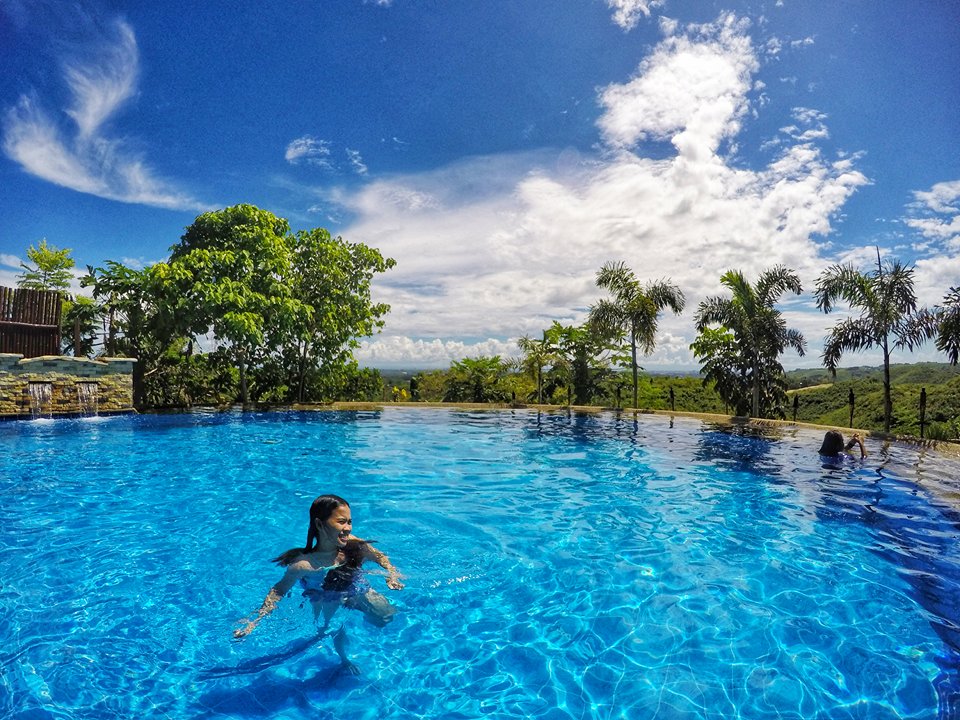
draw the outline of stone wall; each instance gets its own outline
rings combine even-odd
[[[91,389],[98,415],[133,411],[133,390],[132,377],[135,360],[131,358],[103,358],[96,360],[63,356],[44,356],[26,359],[20,354],[0,354],[0,418],[56,417],[91,414]],[[31,394],[31,384],[41,384],[34,387],[35,392]]]

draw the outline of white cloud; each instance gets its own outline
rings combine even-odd
[[[420,339],[398,336],[380,336],[375,339],[362,342],[356,354],[358,361],[365,365],[373,367],[405,367],[413,369],[426,368],[448,368],[452,362],[461,360],[466,357],[499,356],[504,360],[519,355],[515,339],[502,340],[492,339],[471,343],[456,340]]]
[[[940,302],[948,288],[960,285],[960,180],[936,183],[929,191],[914,191],[915,202],[908,208],[908,215],[903,219],[903,223],[917,231],[925,241],[914,245],[915,250],[924,256],[916,261],[916,285],[918,298],[923,304],[932,305]]]
[[[288,163],[297,164],[302,162],[330,169],[333,167],[330,161],[330,142],[309,135],[305,135],[290,142],[285,151],[285,158]]]
[[[197,201],[159,177],[123,139],[111,136],[108,131],[109,121],[136,92],[139,69],[138,48],[132,28],[119,19],[110,26],[111,37],[99,38],[89,57],[79,61],[71,58],[64,63],[64,77],[71,99],[65,113],[74,121],[73,133],[66,133],[46,111],[34,93],[22,95],[16,105],[7,109],[4,119],[3,150],[10,159],[18,163],[26,172],[63,187],[121,202],[176,209],[205,209]]]
[[[690,157],[695,153],[713,154],[723,139],[736,135],[748,107],[747,97],[758,63],[744,22],[726,14],[716,24],[696,26],[687,34],[667,37],[641,64],[636,77],[625,84],[613,84],[601,91],[600,102],[605,111],[598,123],[606,141],[614,147],[628,148],[643,140],[671,140],[681,156]]]
[[[650,17],[651,10],[664,6],[664,0],[607,0],[607,6],[614,11],[613,16],[614,22],[626,31],[633,29],[638,23],[641,17]]]
[[[361,155],[359,151],[348,148],[345,151],[354,170],[358,174],[364,176],[368,174],[368,168],[364,163]]]
[[[366,343],[363,358],[372,364],[414,364],[423,350],[422,362],[449,364],[450,355],[497,354],[486,339],[479,346],[474,338],[510,339],[525,334],[537,336],[553,322],[580,323],[601,294],[595,287],[595,272],[608,260],[624,260],[643,281],[668,277],[686,292],[689,307],[681,317],[663,316],[657,352],[642,363],[651,366],[694,365],[688,346],[694,336],[692,316],[700,299],[722,291],[718,280],[724,269],[737,268],[753,279],[764,269],[780,262],[798,271],[808,294],[825,263],[823,242],[848,197],[868,181],[855,167],[857,155],[827,159],[812,140],[783,139],[772,163],[754,172],[728,163],[718,150],[721,139],[734,140],[758,63],[743,24],[726,15],[713,26],[697,26],[663,41],[640,66],[635,79],[603,89],[600,99],[603,112],[598,122],[609,145],[599,156],[571,158],[570,151],[557,150],[474,158],[429,172],[378,179],[355,191],[330,192],[324,201],[339,203],[357,219],[342,231],[345,238],[377,247],[398,265],[375,281],[375,298],[392,305],[383,336]],[[644,134],[674,143],[676,157],[654,161],[639,154],[633,144]],[[809,294],[804,298],[812,327],[830,327],[837,317],[818,317]],[[796,111],[794,121],[824,123],[825,116],[808,109]]]

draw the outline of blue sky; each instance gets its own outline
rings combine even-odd
[[[321,226],[397,259],[397,267],[376,280],[375,295],[393,306],[383,333],[363,344],[360,360],[372,366],[442,366],[470,354],[516,355],[516,337],[538,334],[554,320],[579,323],[600,295],[592,281],[606,260],[625,260],[642,280],[669,278],[687,293],[688,311],[662,320],[657,352],[643,361],[649,369],[692,367],[693,312],[700,299],[720,291],[719,275],[732,267],[751,277],[779,262],[797,270],[808,292],[783,304],[790,325],[803,331],[810,347],[806,358],[784,357],[788,366],[815,366],[826,330],[841,316],[816,314],[810,294],[818,273],[836,261],[867,266],[876,251],[916,264],[917,294],[930,306],[960,281],[960,10],[953,0],[737,1],[567,0],[563,2],[331,1],[271,2],[56,2],[4,0],[0,13],[0,284],[13,284],[27,247],[40,241],[71,248],[80,268],[113,259],[139,268],[162,259],[199,212],[247,201],[286,217],[295,229]],[[931,346],[905,359],[941,359]],[[875,363],[874,355],[853,355],[844,364]]]

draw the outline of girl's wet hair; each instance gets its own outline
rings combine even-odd
[[[819,453],[820,455],[831,456],[838,455],[844,448],[844,443],[842,435],[839,431],[831,430],[825,434]]]
[[[349,503],[341,497],[333,494],[325,494],[316,498],[311,505],[309,515],[309,523],[306,544],[303,548],[293,548],[272,559],[276,563],[283,566],[289,565],[300,556],[312,552],[318,544],[317,520],[323,523],[340,507],[345,506],[349,507]]]

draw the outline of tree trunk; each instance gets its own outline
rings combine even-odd
[[[248,403],[248,390],[246,372],[247,368],[246,367],[245,357],[242,353],[239,358],[239,372],[240,384],[241,402],[244,407],[246,407]]]
[[[892,414],[891,386],[890,375],[890,362],[887,342],[884,338],[883,348],[884,354],[884,431],[890,433]]]
[[[108,319],[108,332],[105,351],[107,355],[112,357],[116,355],[115,344],[116,340],[115,317],[115,311],[113,307],[110,308]]]
[[[631,338],[632,368],[633,396],[633,408],[638,410],[638,381],[637,352],[635,339]]]
[[[74,357],[81,357],[81,339],[80,320],[79,315],[75,318],[73,331],[74,341]]]
[[[307,357],[307,352],[308,344],[305,340],[303,344],[298,371],[299,376],[298,383],[297,401],[302,404],[305,391],[305,380]]]
[[[537,399],[538,405],[542,404],[542,366],[538,364],[537,377]]]
[[[759,372],[757,366],[754,366],[752,388],[752,410],[751,417],[756,418],[760,418],[760,412],[759,408],[760,400],[760,387]]]

